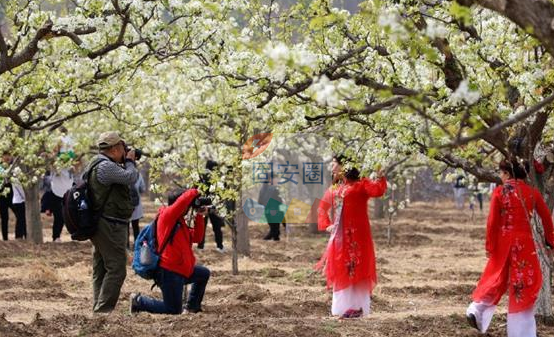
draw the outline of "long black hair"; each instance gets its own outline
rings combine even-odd
[[[360,179],[360,172],[357,168],[353,167],[352,167],[344,172],[344,177],[349,180],[356,181]],[[335,155],[333,158],[341,165],[343,165],[351,161],[348,158],[341,154],[342,155]]]
[[[503,159],[499,164],[499,169],[508,172],[511,178],[520,179],[526,179],[528,175],[529,169],[529,165],[527,161],[519,162],[515,159]]]

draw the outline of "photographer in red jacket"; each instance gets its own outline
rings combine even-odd
[[[157,231],[157,241],[160,245],[168,239],[176,222],[175,233],[172,239],[167,245],[160,258],[159,270],[155,280],[162,290],[163,301],[139,294],[130,294],[130,313],[145,311],[153,313],[179,314],[183,311],[182,302],[183,288],[185,284],[193,284],[185,307],[188,312],[195,313],[201,311],[201,304],[207,283],[211,273],[206,267],[196,264],[196,259],[192,250],[192,244],[200,242],[204,235],[204,216],[208,213],[206,208],[197,208],[195,219],[195,226],[192,228],[187,225],[184,218],[193,202],[197,199],[199,192],[195,188],[169,195],[168,206],[160,208],[158,212]]]

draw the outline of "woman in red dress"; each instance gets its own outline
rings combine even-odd
[[[466,314],[470,325],[484,333],[490,324],[496,306],[505,292],[509,290],[509,299],[507,325],[508,337],[536,337],[536,329],[533,308],[542,284],[542,275],[533,237],[530,220],[535,209],[541,219],[545,234],[546,245],[554,247],[554,230],[550,212],[540,192],[526,183],[527,171],[524,166],[516,161],[504,161],[499,164],[500,177],[503,183],[494,190],[491,199],[490,210],[487,224],[486,247],[488,262],[473,294],[473,301],[468,308]]]
[[[327,288],[333,288],[332,314],[344,317],[359,317],[370,313],[370,295],[377,281],[374,250],[368,214],[367,203],[370,197],[380,197],[385,193],[387,184],[385,177],[379,171],[377,180],[372,180],[365,178],[360,179],[358,170],[354,168],[347,171],[343,177],[341,157],[334,157],[333,162],[333,172],[336,183],[327,190],[319,206],[318,213],[318,227],[331,233],[326,250],[316,268],[323,270],[327,280]]]

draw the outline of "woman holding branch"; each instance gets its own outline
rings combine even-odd
[[[327,280],[327,288],[333,288],[332,315],[337,315],[343,318],[351,318],[364,316],[370,314],[370,296],[377,281],[377,277],[375,265],[375,255],[368,214],[367,204],[370,197],[381,197],[386,191],[387,181],[380,170],[377,174],[377,179],[360,178],[358,169],[352,168],[344,171],[343,166],[344,157],[340,156],[333,158],[332,166],[334,183],[326,192],[319,206],[318,213],[318,226],[320,230],[325,230],[331,234],[326,250],[316,268],[323,270]]]

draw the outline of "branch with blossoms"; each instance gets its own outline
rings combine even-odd
[[[523,1],[518,0],[456,0],[459,4],[469,7],[473,5],[478,5],[496,12],[508,18],[524,30],[537,38],[551,55],[554,56],[554,2],[547,0]]]
[[[88,7],[88,2],[74,2],[72,8],[65,17],[55,18],[40,10],[37,0],[7,3],[8,23],[12,32],[0,31],[0,74],[6,85],[0,87],[0,117],[7,117],[23,129],[36,130],[53,127],[73,118],[101,110],[93,107],[85,109],[66,99],[71,94],[85,95],[87,100],[94,100],[97,106],[106,105],[107,90],[102,91],[97,89],[125,82],[125,73],[130,72],[130,77],[152,57],[162,62],[185,55],[201,57],[201,50],[213,39],[213,33],[195,32],[188,28],[188,21],[194,22],[200,14],[198,10],[176,9],[164,3],[137,4],[129,1],[110,0],[111,9],[99,11]],[[57,68],[61,76],[68,71],[62,67],[70,63],[74,68],[69,68],[71,75],[80,72],[82,76],[67,77],[67,81],[60,80],[31,85],[37,72],[49,71],[55,74]],[[169,29],[175,27],[175,34],[165,34],[162,28]],[[115,65],[112,61],[114,57],[121,57],[121,61]],[[48,113],[42,111],[50,109]]]

